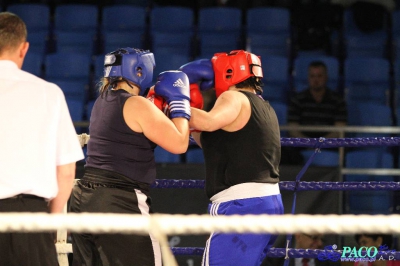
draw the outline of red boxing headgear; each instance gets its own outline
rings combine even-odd
[[[263,76],[260,57],[256,55],[243,50],[232,50],[229,54],[225,53],[216,53],[211,59],[215,76],[215,86],[216,96],[219,97],[219,95],[229,89],[229,87],[237,84],[253,76],[257,77],[262,78]]]

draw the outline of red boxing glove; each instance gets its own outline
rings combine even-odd
[[[195,108],[202,109],[203,107],[203,98],[201,92],[197,83],[192,83],[194,84],[190,84],[190,106]]]
[[[149,100],[154,104],[155,104],[157,108],[161,110],[163,113],[167,115],[168,111],[168,105],[164,99],[164,98],[158,95],[156,95],[154,89],[150,89],[146,97]]]
[[[190,84],[190,106],[195,108],[202,109],[203,107],[203,103],[204,103],[202,95],[198,84],[196,83],[192,83],[194,84]],[[197,132],[202,132],[198,130],[193,128],[190,128],[190,133]]]

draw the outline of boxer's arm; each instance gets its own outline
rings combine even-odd
[[[148,100],[141,97],[132,97],[127,100],[124,106],[124,118],[129,127],[136,132],[142,132],[146,137],[166,150],[173,153],[182,153],[186,151],[189,143],[189,132],[188,121],[190,118],[190,95],[189,82],[186,74],[180,71],[166,71],[159,74],[154,90],[155,95],[162,97],[167,102],[169,111],[169,116],[171,120],[160,112],[157,107]]]
[[[192,61],[182,66],[178,69],[187,74],[190,84],[199,84],[200,91],[204,91],[214,88],[214,73],[211,61],[210,59],[197,59],[199,60]]]
[[[183,153],[187,150],[189,139],[189,134],[188,119],[181,117],[170,119],[159,110],[158,107],[145,98],[141,97],[130,97],[125,103],[123,111],[125,121],[130,128],[135,132],[142,133],[150,140],[169,152],[177,154]]]
[[[200,131],[214,131],[225,127],[231,124],[238,118],[241,108],[242,103],[240,99],[235,91],[226,91],[218,97],[214,106],[209,112],[204,111],[196,108],[192,108],[190,123],[189,122],[190,128],[194,128]]]

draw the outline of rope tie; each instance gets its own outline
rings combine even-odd
[[[325,141],[325,138],[322,137],[318,139],[320,140],[314,144],[314,152],[307,161],[296,177],[295,183],[294,194],[291,212],[293,216],[295,213],[296,201],[298,188],[299,186],[300,180],[303,176],[307,169],[308,169],[317,153],[321,153],[321,147]],[[288,254],[289,248],[292,238],[292,234],[288,234],[286,238],[286,254],[285,259],[284,266],[288,266],[289,264],[289,258]]]

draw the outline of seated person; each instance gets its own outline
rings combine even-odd
[[[294,239],[294,245],[293,245],[295,249],[324,249],[324,239],[322,234],[317,234],[311,235],[303,233],[297,233],[293,235]],[[340,261],[325,260],[323,261],[316,258],[289,258],[289,266],[340,266]],[[285,261],[283,257],[277,258],[269,258],[267,257],[260,266],[272,266],[279,265],[279,266],[283,265]]]
[[[360,247],[364,246],[365,247],[370,247],[375,246],[378,250],[379,252],[379,248],[382,244],[387,246],[389,250],[393,250],[392,245],[393,239],[391,235],[379,234],[356,234],[355,239],[359,246]],[[400,261],[392,260],[387,260],[379,259],[380,255],[377,255],[376,260],[376,261],[371,262],[363,261],[359,261],[354,263],[354,266],[400,266]]]
[[[315,61],[310,64],[308,70],[308,80],[309,84],[307,89],[298,93],[290,99],[288,111],[288,125],[291,126],[301,125],[320,126],[345,126],[347,122],[347,107],[343,98],[337,93],[327,87],[328,75],[326,66],[323,62]],[[317,138],[321,137],[330,138],[339,138],[339,132],[301,132],[297,130],[289,132],[290,137],[303,138]]]
[[[324,241],[323,236],[324,235],[320,234],[311,235],[303,233],[298,233],[294,235],[295,247],[295,249],[324,249]],[[327,260],[323,261],[319,260],[316,258],[308,258],[310,259],[304,258],[295,258],[294,260],[294,264],[290,264],[290,265],[299,266],[336,266],[340,265],[340,262],[336,261]]]

